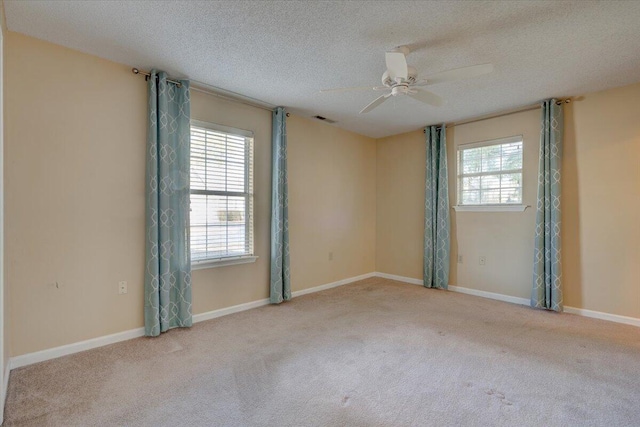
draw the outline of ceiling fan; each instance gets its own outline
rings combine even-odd
[[[382,86],[373,87],[369,86],[320,90],[321,93],[361,90],[388,91],[388,93],[381,95],[361,110],[360,114],[369,112],[380,105],[392,96],[407,95],[424,103],[434,106],[441,106],[444,102],[441,97],[425,89],[423,87],[440,83],[454,81],[479,76],[493,71],[493,65],[489,63],[450,70],[435,74],[423,79],[418,79],[418,74],[415,68],[407,64],[406,57],[410,52],[409,46],[400,46],[392,50],[385,52],[385,60],[387,69],[382,76]]]

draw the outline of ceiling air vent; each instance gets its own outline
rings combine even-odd
[[[328,118],[321,116],[317,115],[313,118],[329,123],[336,123],[336,121],[335,120],[327,119]]]

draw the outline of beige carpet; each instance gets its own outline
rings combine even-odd
[[[197,324],[191,330],[174,330],[157,339],[141,338],[14,370],[11,375],[5,417],[6,425],[105,426],[559,426],[640,426],[640,328],[569,315],[559,315],[501,302],[374,278],[296,299],[283,305],[264,307]]]

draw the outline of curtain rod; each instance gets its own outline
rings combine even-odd
[[[148,79],[151,75],[150,73],[142,71],[136,68],[132,68],[132,73],[137,74],[145,76],[145,80],[149,80]],[[178,87],[182,86],[181,82],[171,79],[167,79],[166,78],[167,82],[177,85]]]
[[[476,122],[505,116],[509,115],[541,108],[541,103],[536,103],[536,104],[518,108],[511,110],[491,114],[459,122],[455,122],[446,126],[447,128]],[[556,105],[566,104],[571,103],[571,97],[566,99],[557,101]]]
[[[192,80],[192,84],[190,88],[195,91],[214,96],[230,101],[269,111],[272,111],[276,108],[255,102],[252,102],[237,94],[232,93],[228,94],[223,93],[224,91],[220,89],[211,87],[212,86]],[[140,70],[134,67],[131,71],[135,74],[145,76],[145,80],[149,78],[151,74]],[[179,81],[171,79],[167,79],[167,82],[175,84],[180,88],[181,84]],[[287,113],[287,117],[289,117],[289,113]]]
[[[486,120],[510,115],[522,112],[529,111],[536,109],[541,108],[541,103],[536,103],[536,104],[509,110],[478,117],[466,120],[460,122],[456,122],[446,125],[445,128],[451,128],[457,126],[473,123]],[[571,97],[566,99],[562,99],[556,102],[556,105],[567,104],[572,102]],[[426,130],[423,130],[423,133],[426,133]]]
[[[240,97],[233,96],[227,95],[220,93],[213,89],[209,89],[206,84],[204,84],[197,82],[193,82],[196,84],[191,86],[192,90],[220,98],[226,100],[261,109],[268,111],[272,111],[277,107],[271,107],[257,103],[246,100]],[[289,113],[287,113],[287,117],[289,117]]]

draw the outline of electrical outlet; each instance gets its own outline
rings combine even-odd
[[[333,260],[333,252],[329,252],[328,255],[328,260],[331,261]]]
[[[462,264],[463,262],[463,257],[462,255],[458,255],[458,263]]]
[[[119,282],[118,293],[121,294],[126,294],[128,290],[128,285],[126,281],[121,281]]]
[[[486,257],[484,256],[480,256],[479,259],[479,265],[483,265],[482,266],[486,265]]]

